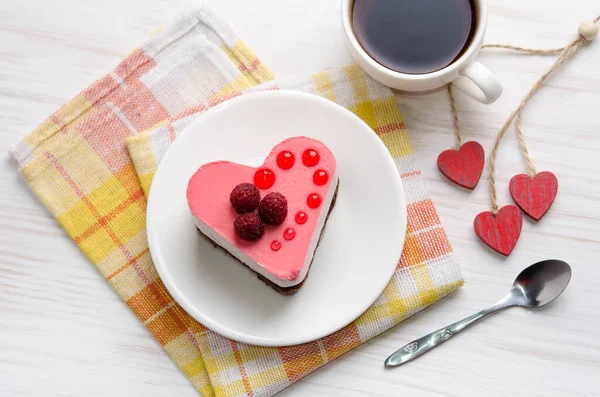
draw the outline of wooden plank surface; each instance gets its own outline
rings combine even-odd
[[[503,396],[598,395],[600,388],[600,340],[595,333],[600,327],[600,175],[597,171],[600,148],[600,39],[558,70],[524,111],[524,129],[537,170],[553,170],[561,184],[553,207],[538,224],[525,217],[519,244],[507,259],[481,244],[473,230],[473,218],[489,208],[488,170],[473,193],[456,186],[441,175],[436,165],[437,154],[454,145],[447,91],[397,98],[428,186],[468,282],[458,293],[290,387],[281,396]],[[197,396],[195,390],[28,189],[5,152],[59,106],[108,71],[134,47],[192,1],[142,0],[92,0],[18,1],[1,0],[0,13],[0,211],[0,396]],[[344,48],[338,0],[207,0],[278,76],[350,63],[351,59]],[[574,268],[572,284],[558,302],[540,311],[513,309],[492,317],[442,347],[405,367],[384,371],[383,358],[406,342],[479,310],[504,295],[516,274],[529,263],[548,258],[566,259]],[[540,47],[559,47],[571,40],[581,22],[600,13],[598,0],[490,0],[490,20],[486,41]],[[505,92],[497,103],[483,106],[457,92],[457,102],[465,141],[478,140],[489,154],[497,131],[532,83],[554,60],[550,58],[512,54],[488,49],[479,58],[503,81]],[[507,188],[511,176],[527,171],[512,129],[502,143],[496,167],[501,206],[512,202]]]

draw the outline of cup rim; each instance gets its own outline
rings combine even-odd
[[[401,79],[417,81],[424,81],[443,76],[449,73],[455,72],[460,68],[464,67],[467,62],[477,54],[483,42],[483,38],[487,25],[487,19],[488,17],[486,0],[475,0],[477,24],[475,33],[466,51],[457,59],[446,67],[429,73],[421,74],[409,74],[395,71],[384,66],[371,57],[362,46],[358,40],[352,27],[351,14],[351,7],[355,0],[342,0],[342,20],[343,26],[347,39],[352,46],[368,64],[379,72],[384,74],[388,77],[395,79]]]

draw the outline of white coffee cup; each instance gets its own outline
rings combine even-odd
[[[422,92],[434,90],[452,82],[458,88],[480,102],[487,104],[493,103],[502,93],[502,87],[493,73],[475,59],[482,47],[484,34],[487,26],[487,7],[486,0],[474,0],[476,20],[475,29],[467,48],[458,59],[442,69],[427,74],[408,74],[395,71],[387,68],[375,60],[363,49],[354,32],[352,25],[352,11],[354,0],[342,0],[342,21],[346,36],[347,46],[353,57],[360,67],[375,79],[388,86],[402,91],[413,92]]]

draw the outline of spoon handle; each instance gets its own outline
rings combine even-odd
[[[429,334],[407,344],[389,356],[385,362],[385,367],[392,367],[401,365],[425,353],[446,341],[456,334],[489,314],[510,306],[506,303],[507,299],[503,300],[492,306],[466,318],[443,328],[437,330]]]

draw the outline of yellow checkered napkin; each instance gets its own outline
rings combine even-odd
[[[33,190],[84,252],[204,396],[271,396],[325,364],[391,327],[458,288],[463,283],[459,269],[452,257],[452,251],[432,203],[424,191],[420,173],[413,164],[413,153],[391,91],[366,76],[355,66],[273,80],[273,76],[221,20],[203,6],[184,13],[168,27],[130,55],[109,74],[95,83],[50,117],[11,151],[21,173]],[[283,89],[312,93],[336,102],[352,111],[368,123],[393,155],[404,184],[408,201],[408,233],[400,263],[390,283],[373,306],[358,319],[336,333],[317,341],[292,347],[268,348],[247,345],[230,340],[207,329],[187,315],[169,294],[158,277],[149,254],[145,226],[146,196],[157,166],[169,146],[182,130],[210,106],[237,95],[265,89]]]

